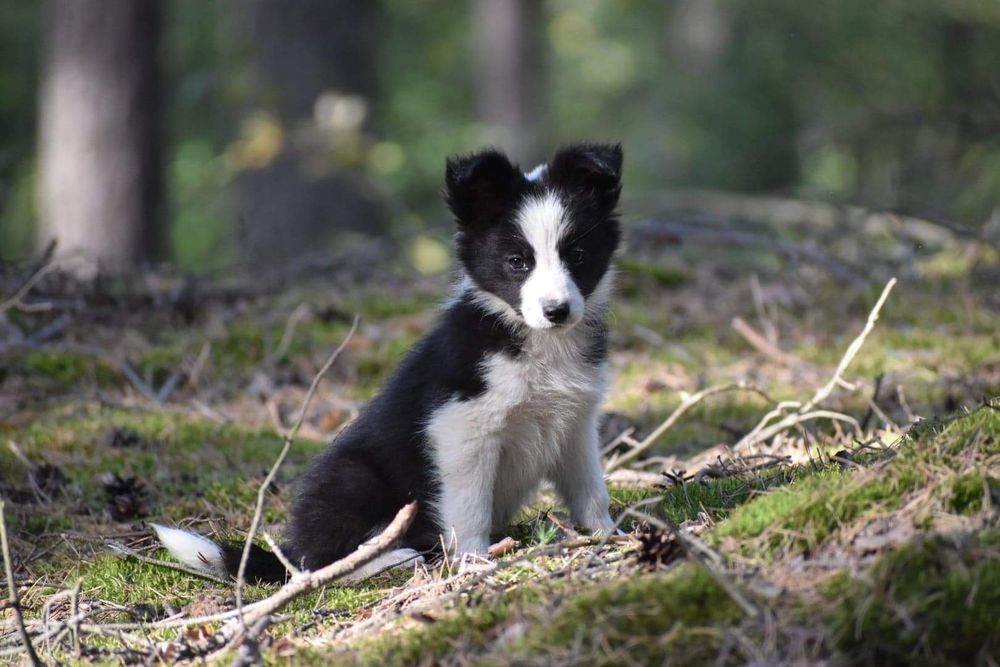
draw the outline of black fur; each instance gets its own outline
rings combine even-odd
[[[492,149],[463,158],[448,160],[445,197],[460,226],[455,242],[462,266],[479,287],[498,296],[518,310],[520,288],[528,273],[511,273],[505,260],[514,254],[523,257],[531,268],[532,249],[517,232],[513,219],[525,198],[542,195],[546,190],[555,188],[572,219],[572,232],[565,240],[560,250],[582,295],[589,296],[609,267],[612,255],[619,243],[620,233],[615,209],[621,190],[622,149],[620,145],[579,144],[557,151],[542,181],[530,181],[501,154]]]
[[[426,552],[438,546],[440,529],[430,508],[438,489],[423,428],[434,409],[452,398],[471,399],[487,390],[478,363],[487,355],[499,352],[513,356],[522,354],[523,330],[476,304],[471,292],[464,293],[445,309],[435,327],[410,351],[379,394],[315,461],[300,481],[283,550],[296,563],[312,571],[346,555],[385,526],[405,503],[418,501],[418,515],[402,541],[405,546]],[[477,288],[488,291],[517,307],[518,277],[510,272],[506,258],[514,252],[531,260],[531,249],[517,233],[512,219],[524,198],[555,187],[572,218],[572,232],[560,249],[583,295],[589,295],[607,270],[620,235],[614,211],[620,189],[621,146],[581,145],[558,151],[542,181],[529,181],[500,153],[493,150],[447,161],[445,197],[458,222],[457,250],[460,263]],[[282,581],[285,572],[272,553],[257,549],[251,553],[247,577],[264,581]],[[598,327],[586,360],[597,364],[606,356],[606,334]]]

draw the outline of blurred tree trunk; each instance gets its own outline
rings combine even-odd
[[[692,75],[701,76],[711,76],[716,74],[720,68],[731,41],[731,20],[721,0],[679,0],[673,7],[670,16],[668,31],[670,54],[678,65]]]
[[[472,42],[470,46],[476,67],[475,85],[478,119],[489,126],[493,141],[528,168],[545,157],[546,146],[541,145],[544,113],[542,86],[544,79],[544,55],[541,31],[544,27],[543,4],[540,0],[472,0]]]
[[[38,239],[41,245],[57,238],[59,255],[82,257],[86,274],[99,268],[122,270],[154,257],[160,246],[158,216],[161,196],[158,46],[161,16],[159,0],[50,0],[47,9],[47,32],[44,39],[44,73],[40,92],[39,147],[39,199],[40,221]]]
[[[362,170],[370,138],[368,132],[377,86],[377,2],[361,0],[235,0],[251,52],[252,90],[242,143],[247,147],[237,179],[238,215],[244,258],[255,264],[278,267],[301,256],[329,251],[328,243],[336,232],[353,231],[369,234],[382,233],[384,226],[380,200]]]

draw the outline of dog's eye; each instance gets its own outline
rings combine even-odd
[[[520,256],[513,256],[507,259],[508,265],[512,270],[517,271],[523,271],[527,269],[527,264],[524,258]]]
[[[572,264],[582,264],[586,257],[586,253],[584,249],[579,247],[575,247],[570,250],[569,254],[569,258]]]

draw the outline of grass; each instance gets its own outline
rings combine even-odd
[[[740,617],[740,610],[709,574],[697,566],[685,564],[664,575],[644,575],[627,582],[615,582],[574,596],[544,615],[526,615],[524,622],[528,628],[523,637],[503,648],[505,654],[497,663],[528,656],[540,664],[550,659],[554,662],[562,662],[584,654],[591,665],[619,665],[625,657],[637,664],[659,663],[668,655],[673,664],[695,664],[713,660],[718,654],[728,628]]]
[[[991,655],[994,661],[1000,649],[1000,574],[1000,530],[990,529],[982,532],[920,539],[882,557],[865,577],[853,578],[842,574],[827,585],[824,592],[833,609],[829,619],[833,642],[852,664],[906,665],[918,664],[941,665],[985,663]]]
[[[913,432],[892,457],[868,457],[868,469],[853,471],[831,466],[804,466],[670,489],[659,510],[676,521],[691,518],[700,508],[716,507],[718,524],[707,538],[730,557],[751,557],[758,567],[744,579],[737,569],[726,575],[767,611],[771,626],[746,616],[706,570],[693,563],[676,565],[663,572],[644,573],[633,567],[597,586],[527,582],[494,602],[458,607],[441,619],[369,642],[348,656],[362,664],[428,664],[472,662],[489,665],[534,664],[651,664],[669,657],[670,664],[744,664],[770,654],[772,660],[804,660],[806,655],[827,655],[837,664],[972,664],[997,655],[1000,626],[995,611],[1000,605],[1000,532],[996,528],[949,533],[933,532],[945,512],[995,523],[993,508],[983,509],[983,467],[996,466],[1000,411],[986,408],[942,424],[926,424]],[[904,508],[906,499],[917,489],[929,489],[927,508],[940,520],[900,544],[887,543],[870,567],[846,565],[818,578],[802,570],[797,587],[778,596],[760,597],[742,583],[794,568],[791,561],[836,545],[843,531],[883,516],[914,527],[922,524],[919,514]],[[613,504],[620,508],[649,495],[616,491]],[[777,643],[766,640],[766,633],[778,632]],[[979,504],[970,499],[979,483]]]
[[[269,634],[279,640],[292,634],[293,658],[265,649],[268,664],[621,664],[625,663],[732,664],[828,660],[832,664],[944,664],[997,659],[1000,543],[995,508],[1000,499],[1000,411],[988,408],[919,423],[887,453],[857,457],[857,467],[806,463],[658,489],[613,490],[613,515],[645,499],[662,498],[642,511],[706,527],[700,538],[728,560],[715,574],[684,560],[653,568],[639,565],[626,547],[579,550],[508,568],[450,603],[349,644],[323,642],[335,627],[367,617],[372,607],[409,581],[405,575],[386,576],[362,586],[334,586],[296,601]],[[281,445],[258,404],[245,391],[262,374],[282,389],[302,387],[331,348],[341,340],[355,311],[362,316],[361,330],[320,391],[330,401],[349,405],[368,399],[429,322],[440,292],[365,288],[333,295],[307,289],[205,315],[189,329],[131,322],[121,345],[144,380],[157,388],[179,368],[189,367],[207,341],[210,350],[197,387],[179,387],[174,408],[204,395],[236,418],[227,426],[182,410],[127,406],[134,394],[125,378],[90,357],[45,348],[0,365],[0,402],[14,395],[17,409],[0,414],[0,441],[14,440],[35,466],[49,465],[63,475],[35,473],[49,499],[34,496],[26,467],[7,447],[0,447],[0,491],[16,499],[8,512],[29,617],[37,618],[44,598],[82,577],[84,600],[104,600],[131,609],[113,617],[154,619],[214,595],[227,604],[232,590],[193,577],[110,555],[102,544],[111,538],[146,550],[142,516],[112,520],[101,477],[104,472],[140,479],[147,490],[145,517],[239,540],[249,522],[257,487]],[[777,321],[782,349],[818,367],[783,368],[755,354],[727,325],[734,314],[756,324],[749,297],[718,311],[691,300],[688,291],[702,289],[700,273],[636,259],[625,263],[613,327],[615,378],[608,406],[643,433],[659,423],[679,402],[678,392],[751,376],[778,399],[808,396],[843,352],[871,295],[818,292],[808,306],[787,306]],[[987,308],[959,309],[946,293],[901,288],[849,373],[851,380],[887,373],[879,403],[896,418],[903,418],[894,385],[901,384],[917,412],[936,415],[949,402],[971,404],[1000,386],[985,370],[1000,361],[1000,317]],[[719,395],[690,411],[657,445],[653,454],[685,456],[736,438],[753,425],[768,406],[753,394]],[[512,532],[525,548],[553,544],[565,536],[550,512],[563,510],[546,497],[528,509]],[[323,443],[298,440],[264,511],[267,527],[277,530],[286,517],[291,481]],[[818,422],[807,433],[826,453],[855,446]],[[767,622],[744,615],[718,581],[720,575],[764,611]],[[298,303],[311,304],[283,355],[271,358]],[[837,406],[860,418],[868,408],[862,396],[839,393]],[[89,645],[110,651],[118,646],[111,638],[90,637]],[[246,599],[263,598],[271,589],[251,586]],[[976,380],[965,393],[956,393],[955,380]],[[875,545],[862,552],[854,544],[859,534]],[[151,633],[154,641],[176,638],[174,631]]]

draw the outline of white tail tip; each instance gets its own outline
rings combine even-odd
[[[222,548],[210,540],[197,534],[152,523],[150,524],[156,533],[158,540],[178,561],[194,569],[225,577],[226,571]]]

